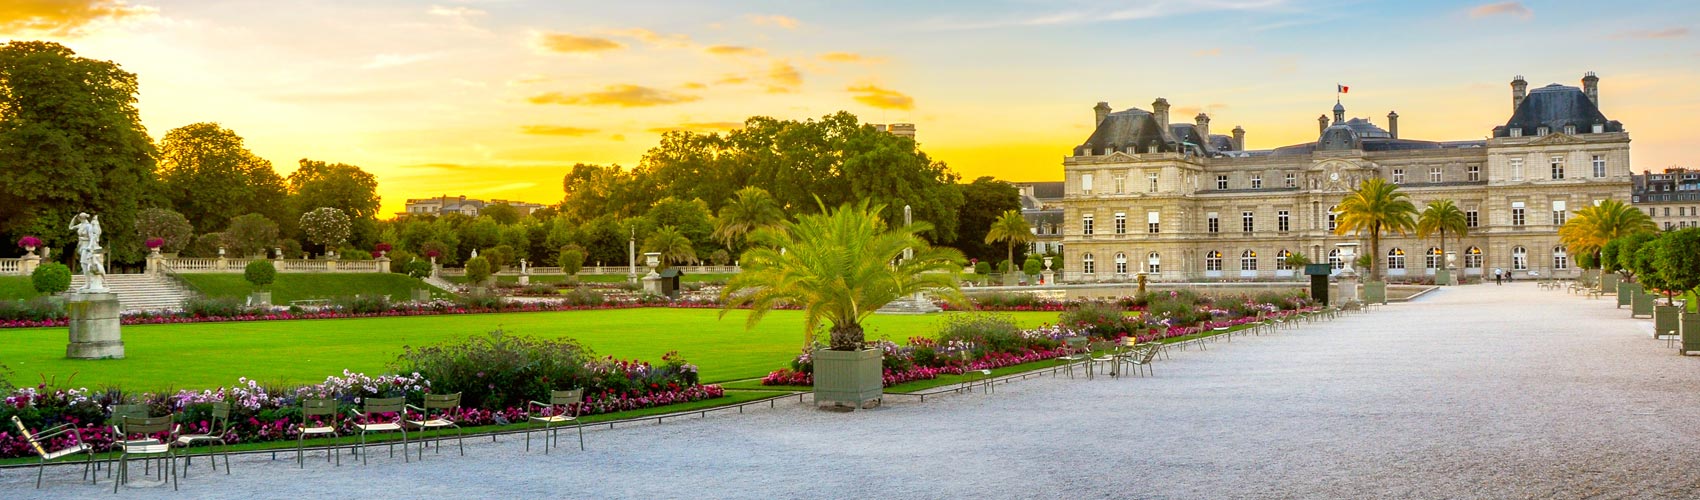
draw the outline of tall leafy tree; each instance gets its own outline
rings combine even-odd
[[[321,207],[309,211],[303,214],[300,219],[299,226],[309,242],[317,246],[324,251],[333,251],[348,240],[351,232],[351,225],[350,218],[342,210],[332,207]]]
[[[1459,238],[1466,237],[1468,232],[1468,221],[1466,216],[1451,199],[1429,201],[1418,217],[1416,225],[1416,232],[1419,238],[1425,238],[1438,233],[1441,253],[1444,257],[1446,247],[1445,243],[1447,231],[1451,231]],[[1441,266],[1445,266],[1444,261]]]
[[[262,256],[278,242],[278,225],[260,214],[251,213],[233,218],[222,234],[223,245],[227,251],[235,256],[246,257]]]
[[[685,200],[671,197],[667,197],[657,201],[644,215],[658,227],[672,227],[693,244],[695,255],[707,256],[720,246],[711,236],[715,227],[711,213],[703,200]]]
[[[1648,215],[1636,208],[1615,200],[1605,200],[1598,205],[1589,206],[1577,211],[1559,230],[1560,241],[1564,244],[1569,252],[1575,254],[1589,254],[1598,257],[1601,250],[1608,241],[1634,233],[1657,231],[1657,227]]]
[[[138,213],[155,188],[155,146],[140,122],[136,107],[138,88],[137,77],[111,62],[77,57],[72,50],[53,42],[13,41],[0,46],[0,171],[5,172],[5,181],[0,183],[0,233],[37,235],[54,247],[75,241],[67,227],[76,212],[97,213],[106,229],[104,245],[114,261],[135,262],[143,258],[141,239],[134,231]]]
[[[674,226],[662,226],[645,239],[643,246],[644,252],[659,252],[662,264],[681,264],[688,263],[697,259],[697,254],[690,240]]]
[[[1668,291],[1677,292],[1693,292],[1700,288],[1700,229],[1692,227],[1669,232],[1661,237],[1662,243],[1653,257],[1655,270]]]
[[[737,191],[732,199],[726,201],[721,207],[715,220],[715,228],[712,236],[729,249],[741,249],[748,235],[760,229],[780,226],[785,220],[785,213],[770,193],[760,187],[748,186]]]
[[[930,227],[925,221],[902,227],[889,227],[880,215],[882,208],[863,201],[820,213],[801,216],[781,228],[756,231],[751,238],[754,246],[742,255],[743,271],[731,278],[720,294],[725,305],[720,315],[734,308],[750,306],[747,327],[754,327],[770,309],[783,305],[801,306],[805,314],[804,331],[811,344],[814,332],[828,322],[831,350],[860,350],[866,341],[862,322],[880,307],[900,297],[920,292],[932,292],[954,303],[965,302],[958,285],[964,258],[956,249],[932,246],[919,235]],[[906,249],[913,249],[913,257],[894,264]]]
[[[1015,259],[1014,247],[1018,244],[1024,245],[1035,241],[1036,237],[1028,223],[1019,210],[1007,210],[991,224],[985,237],[985,243],[990,244],[1000,241],[1006,243],[1007,255],[1007,261],[1014,267]]]
[[[987,261],[995,259],[995,247],[986,242],[987,232],[1006,211],[1022,209],[1019,189],[1010,183],[984,175],[971,183],[954,185],[962,193],[964,202],[958,213],[958,236],[950,245],[960,250],[967,256]]]
[[[183,215],[170,209],[158,208],[148,208],[140,211],[136,225],[136,231],[138,239],[144,242],[150,238],[158,238],[163,239],[162,252],[173,253],[180,252],[193,241],[193,227]]]
[[[522,217],[518,209],[507,203],[499,203],[485,205],[479,212],[479,216],[489,217],[501,225],[509,225],[517,223]]]
[[[1611,263],[1626,280],[1635,280],[1640,273],[1642,263],[1638,261],[1642,255],[1641,250],[1642,246],[1658,237],[1658,233],[1644,232],[1637,232],[1612,240],[1607,247],[1616,247],[1616,251],[1611,253],[1612,259]]]
[[[271,162],[255,155],[244,146],[242,137],[214,123],[196,123],[168,131],[160,146],[160,177],[163,190],[175,210],[185,215],[198,231],[205,232],[225,227],[237,216],[250,213],[260,213],[271,219],[289,218],[289,213],[283,202],[286,194],[283,178],[276,173]]]
[[[1416,208],[1406,193],[1399,191],[1398,186],[1375,177],[1363,182],[1338,205],[1337,235],[1355,234],[1369,239],[1370,281],[1380,281],[1382,277],[1380,263],[1383,259],[1380,249],[1380,239],[1383,234],[1407,234],[1415,229]]]
[[[287,177],[291,207],[302,212],[323,207],[337,208],[350,218],[350,237],[356,245],[367,246],[374,243],[377,233],[376,221],[381,199],[376,192],[377,182],[374,176],[353,165],[301,159],[297,170]]]

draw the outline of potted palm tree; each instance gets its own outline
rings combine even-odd
[[[722,317],[733,308],[749,306],[748,328],[756,325],[770,309],[781,306],[798,306],[805,312],[804,331],[807,344],[814,345],[814,333],[827,324],[828,342],[824,348],[814,347],[812,354],[816,404],[832,403],[856,408],[881,399],[883,390],[882,351],[867,348],[862,321],[884,305],[902,296],[929,291],[955,304],[966,303],[957,283],[965,260],[956,249],[930,246],[919,234],[932,228],[924,221],[892,229],[879,216],[884,207],[862,202],[799,217],[778,227],[756,230],[750,237],[751,247],[741,256],[743,271],[730,279],[720,295],[723,302]],[[909,258],[903,258],[905,249],[913,250]]]
[[[1459,239],[1467,236],[1468,226],[1466,215],[1449,199],[1430,201],[1422,211],[1417,220],[1416,230],[1419,238],[1425,238],[1438,232],[1440,242],[1441,262],[1435,276],[1435,283],[1442,285],[1457,285],[1451,275],[1451,270],[1445,260],[1446,251],[1445,240],[1447,231],[1454,232]]]
[[[1658,229],[1649,216],[1640,210],[1616,200],[1604,200],[1600,204],[1586,207],[1576,212],[1559,230],[1560,240],[1569,253],[1576,255],[1590,255],[1602,270],[1606,268],[1607,261],[1602,254],[1605,246],[1612,241],[1632,234],[1653,232]],[[1584,279],[1591,279],[1594,274],[1598,273],[1601,290],[1609,292],[1615,291],[1619,276],[1607,276],[1608,271],[1596,271],[1584,268]]]
[[[992,224],[988,230],[985,242],[989,244],[1001,241],[1005,242],[1008,256],[1006,262],[1014,263],[1013,247],[1018,244],[1027,244],[1033,242],[1036,238],[1026,220],[1018,210],[1011,209],[1006,211]],[[1018,281],[1014,269],[1006,269],[1003,280],[1005,285],[1015,285]]]
[[[1379,245],[1383,233],[1407,234],[1415,229],[1415,217],[1418,211],[1406,193],[1399,191],[1398,186],[1375,177],[1363,182],[1338,205],[1337,234],[1344,235],[1349,233],[1369,239],[1369,279],[1364,282],[1364,301],[1386,303],[1386,284],[1382,277],[1379,262],[1383,260]]]

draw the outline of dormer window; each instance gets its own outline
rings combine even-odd
[[[1576,130],[1574,125],[1566,125],[1564,128],[1564,133],[1568,135],[1576,135]]]
[[[1604,133],[1604,124],[1597,123],[1592,125],[1592,133]]]
[[[1510,128],[1510,137],[1522,137],[1522,128]]]
[[[1159,145],[1153,144],[1147,147],[1147,153],[1155,154],[1159,152]]]
[[[1549,127],[1543,126],[1537,128],[1537,136],[1543,136],[1547,135],[1550,131]]]

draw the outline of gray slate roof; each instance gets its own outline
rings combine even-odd
[[[1552,132],[1559,132],[1567,125],[1574,125],[1577,133],[1591,133],[1593,124],[1604,124],[1604,132],[1623,132],[1622,124],[1606,117],[1581,89],[1554,83],[1531,91],[1519,105],[1506,125],[1494,128],[1493,137],[1509,137],[1511,128],[1521,128],[1523,135],[1536,135],[1537,127],[1546,126]]]

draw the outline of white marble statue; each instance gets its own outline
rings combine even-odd
[[[74,218],[69,228],[77,235],[77,248],[80,264],[86,280],[85,285],[77,291],[82,292],[107,292],[104,283],[104,266],[102,262],[103,252],[99,243],[102,231],[99,220],[97,215],[92,217],[86,213],[79,213]]]

